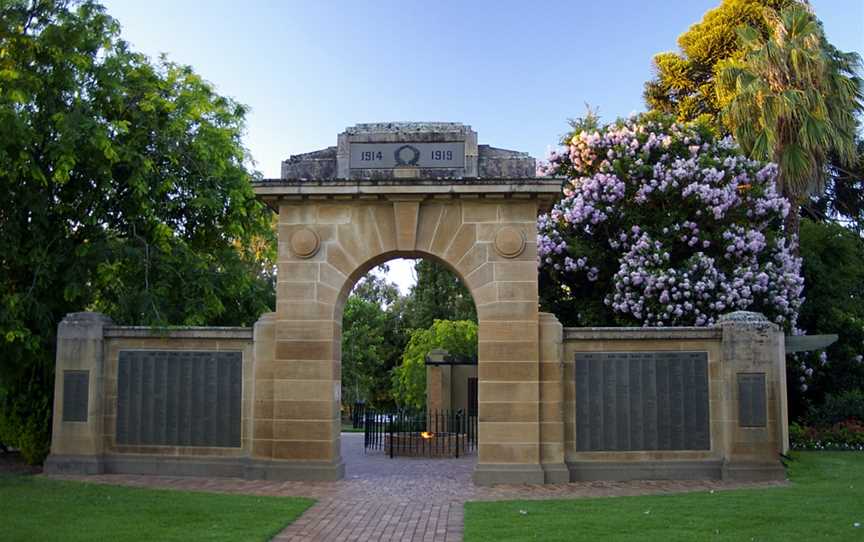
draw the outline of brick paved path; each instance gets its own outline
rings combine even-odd
[[[53,476],[59,478],[137,486],[282,496],[302,496],[317,499],[317,503],[273,540],[281,542],[294,541],[462,541],[463,503],[469,500],[567,498],[632,495],[776,485],[781,483],[757,484],[736,484],[713,481],[590,482],[537,486],[519,485],[475,487],[470,480],[476,457],[431,460],[401,458],[392,460],[379,453],[364,455],[362,434],[342,433],[342,453],[346,466],[346,478],[338,482],[281,482],[124,475],[77,476]]]

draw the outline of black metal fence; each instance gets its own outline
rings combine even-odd
[[[407,410],[379,411],[367,408],[364,413],[364,446],[366,451],[383,451],[391,457],[458,457],[475,452],[477,443],[477,415],[469,415],[463,410],[433,410],[416,412]]]
[[[365,421],[365,413],[367,408],[365,402],[355,402],[350,413],[351,420],[353,429],[363,429]]]

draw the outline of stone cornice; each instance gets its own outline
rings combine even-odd
[[[393,179],[371,180],[318,180],[268,179],[252,183],[255,194],[274,209],[277,202],[282,200],[329,199],[345,200],[354,199],[397,199],[407,197],[424,199],[429,198],[485,198],[498,199],[507,198],[528,199],[537,198],[546,203],[557,201],[561,196],[562,179],[544,178],[517,179]]]
[[[244,327],[204,327],[190,326],[176,327],[124,326],[105,326],[104,331],[104,338],[154,338],[158,339],[167,338],[210,339],[235,340],[244,340],[251,341],[253,337],[253,329]]]
[[[624,340],[721,340],[723,331],[717,327],[592,327],[586,328],[564,327],[564,340],[603,340],[607,341]]]

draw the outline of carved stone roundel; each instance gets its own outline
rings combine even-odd
[[[307,228],[302,228],[297,230],[291,235],[290,242],[291,249],[298,258],[310,258],[318,251],[320,242],[317,234],[313,231]]]
[[[494,245],[497,252],[502,256],[508,258],[514,258],[518,256],[523,252],[525,245],[525,240],[523,234],[515,228],[510,226],[505,226],[498,230],[495,236]]]

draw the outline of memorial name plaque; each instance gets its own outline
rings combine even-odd
[[[119,355],[118,373],[116,435],[117,445],[159,445],[241,447],[242,352],[236,351],[121,351]]]
[[[434,143],[425,142],[421,143],[350,143],[350,169],[393,169],[399,167],[437,168],[460,168],[465,166],[465,142],[448,142]]]
[[[767,423],[767,405],[765,388],[766,378],[764,373],[738,373],[737,378],[738,384],[739,426],[744,427],[765,427]]]
[[[88,422],[89,394],[89,371],[71,370],[63,371],[63,413],[62,420],[65,422]]]
[[[576,410],[576,451],[710,450],[708,371],[707,352],[646,352],[642,353],[577,353],[575,358]]]

